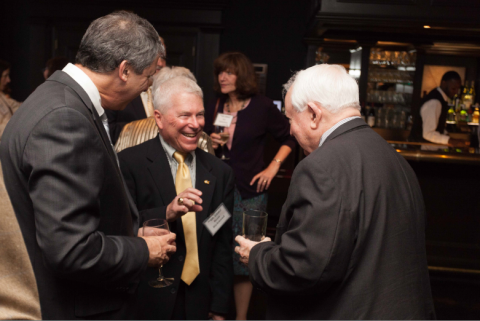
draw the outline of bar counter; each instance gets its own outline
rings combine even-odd
[[[408,161],[427,162],[458,164],[464,164],[480,166],[480,152],[478,148],[465,148],[461,149],[457,148],[452,148],[445,146],[429,143],[416,143],[401,141],[396,141],[386,140]]]

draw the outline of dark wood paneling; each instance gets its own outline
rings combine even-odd
[[[354,3],[371,4],[392,5],[412,5],[416,4],[417,0],[337,0],[337,2],[342,3]]]

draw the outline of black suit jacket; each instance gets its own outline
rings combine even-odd
[[[278,224],[275,242],[261,243],[253,247],[249,261],[249,267],[253,284],[268,293],[268,304],[267,319],[430,319],[435,317],[430,287],[425,250],[425,214],[421,191],[415,175],[408,163],[391,146],[360,119],[354,119],[338,127],[327,139],[324,144],[299,163],[294,172],[286,201]]]
[[[72,78],[62,71],[57,71],[29,97],[7,125],[1,144],[0,153],[6,186],[24,237],[37,281],[43,319],[106,318],[120,319],[132,317],[134,294],[148,261],[148,249],[144,240],[134,236],[134,230],[138,223],[138,215],[125,187],[112,149],[101,121],[87,94]]]
[[[122,130],[125,125],[131,122],[142,119],[147,118],[142,100],[140,95],[127,105],[125,109],[120,111],[108,110],[105,111],[108,119],[109,126],[110,136],[112,140],[112,144],[115,145]]]
[[[228,313],[233,284],[232,233],[232,224],[230,219],[213,237],[203,225],[203,221],[222,203],[233,213],[234,174],[231,168],[216,157],[196,148],[196,188],[202,191],[203,211],[196,214],[196,222],[200,269],[200,273],[191,285],[185,287],[186,313],[187,319],[208,319],[208,312]],[[166,217],[166,207],[176,196],[174,181],[165,152],[158,137],[131,148],[126,149],[119,154],[122,172],[132,195],[140,211],[141,222],[149,219]],[[149,268],[139,288],[139,306],[137,319],[171,319],[186,253],[185,241],[181,218],[170,224],[170,230],[176,234],[177,251],[162,270],[165,277],[174,277],[174,284],[165,288],[157,289],[148,286],[147,281],[158,277],[158,269]]]

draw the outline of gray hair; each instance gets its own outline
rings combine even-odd
[[[284,93],[291,89],[291,96],[292,104],[297,112],[302,112],[306,109],[308,102],[318,102],[324,108],[332,113],[336,113],[347,108],[354,108],[360,110],[358,85],[354,78],[348,74],[343,66],[339,65],[320,64],[298,72],[292,76],[288,82],[284,86]]]
[[[203,93],[201,89],[195,81],[189,78],[183,76],[179,76],[167,80],[160,84],[158,82],[153,84],[152,90],[154,106],[156,110],[160,111],[160,113],[165,114],[172,105],[172,99],[173,95],[187,93],[196,95],[202,99],[203,99]]]
[[[195,77],[190,70],[184,67],[174,66],[170,67],[164,67],[154,76],[154,80],[153,84],[154,88],[156,88],[162,84],[164,82],[175,77],[186,77],[196,82],[196,78]]]
[[[142,74],[145,69],[152,64],[158,56],[165,57],[165,51],[158,34],[152,25],[146,20],[133,13],[125,11],[118,11],[99,18],[91,23],[82,39],[76,58],[77,63],[95,72],[102,73],[110,72],[116,69],[122,61],[126,60],[133,69],[136,74]]]

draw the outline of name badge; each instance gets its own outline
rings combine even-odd
[[[231,215],[223,203],[222,202],[217,208],[203,223],[213,237],[216,233],[225,223],[231,216]]]
[[[214,122],[214,126],[229,127],[231,124],[233,120],[233,117],[234,116],[221,113],[218,113]]]

